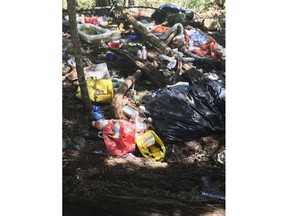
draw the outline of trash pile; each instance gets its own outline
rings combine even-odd
[[[76,68],[77,56],[74,51],[68,17],[64,14],[63,18],[62,63],[63,140],[62,144],[63,188],[63,215],[117,215],[121,214],[136,215],[201,215],[206,213],[224,215],[225,207],[225,84],[225,49],[213,35],[220,32],[198,27],[202,22],[197,14],[170,4],[165,4],[156,9],[122,8],[115,5],[109,10],[77,11],[77,30],[79,34],[83,71],[89,98],[92,104],[91,112],[87,113],[84,109],[81,89]]]
[[[91,126],[99,138],[103,139],[108,156],[138,157],[135,151],[140,152],[142,157],[161,162],[166,160],[169,145],[187,142],[209,135],[225,135],[225,49],[213,38],[192,25],[194,15],[193,11],[183,9],[171,4],[164,4],[154,11],[150,17],[142,16],[140,10],[128,13],[121,8],[116,8],[118,12],[116,17],[91,15],[87,16],[82,14],[77,16],[78,24],[77,28],[81,41],[83,52],[84,71],[89,97],[93,105],[91,113]],[[63,85],[76,84],[75,97],[78,101],[82,100],[81,91],[78,81],[76,70],[76,65],[71,40],[69,23],[67,15],[63,21],[63,48],[62,52],[63,64]],[[223,152],[215,152],[215,159],[220,165],[224,165]],[[135,71],[141,72],[137,77],[133,77]],[[112,107],[108,115],[107,107]],[[125,89],[124,93],[119,90]]]

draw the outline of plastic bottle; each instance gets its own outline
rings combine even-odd
[[[145,46],[143,46],[142,49],[142,58],[143,60],[147,60],[147,51]]]
[[[171,59],[173,60],[169,62],[167,66],[167,67],[170,71],[172,69],[176,66],[177,62],[176,59]]]
[[[101,130],[108,124],[108,120],[104,119],[100,119],[96,121],[92,121],[92,125],[91,123],[92,127],[93,127],[99,130]]]
[[[161,91],[161,88],[159,88],[154,92],[153,92],[151,96],[154,97]]]
[[[122,108],[124,115],[131,119],[134,119],[139,116],[139,113],[137,111],[130,107],[126,105],[127,106],[125,106]]]
[[[137,57],[138,59],[142,59],[142,52],[143,51],[139,50],[137,52]]]
[[[136,132],[139,133],[143,132],[147,130],[147,125],[146,124],[141,122],[141,120],[138,116],[135,118],[136,126]]]

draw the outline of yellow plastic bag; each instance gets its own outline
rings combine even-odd
[[[148,131],[141,135],[136,138],[136,143],[141,153],[145,158],[149,158],[154,160],[157,161],[163,161],[166,153],[166,149],[162,141],[153,130],[148,130]]]
[[[113,99],[114,93],[114,91],[112,81],[111,79],[89,79],[91,80],[86,80],[86,83],[90,100],[95,103],[111,103]],[[76,98],[77,98],[81,100],[82,99],[80,86],[78,86],[76,94]]]

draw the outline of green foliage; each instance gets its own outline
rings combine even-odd
[[[156,0],[152,2],[158,2],[160,6],[160,4],[173,4],[186,9],[191,9],[195,12],[205,10],[215,4],[216,4],[216,0],[162,0],[156,1]],[[76,9],[87,9],[92,8],[96,6],[96,1],[98,0],[76,0]],[[135,0],[135,5],[142,6],[148,6],[147,3],[149,3],[149,0]],[[62,7],[63,9],[67,9],[67,0],[62,0]],[[118,0],[118,5],[122,5],[124,4],[124,0]],[[128,2],[128,0],[125,1]]]
[[[188,4],[187,3],[187,8],[191,9],[195,12],[196,12],[200,11],[205,10],[212,6],[214,2],[214,0],[190,0]]]
[[[87,9],[95,7],[96,3],[95,5],[96,1],[94,0],[76,0],[76,9]]]
[[[87,9],[95,7],[95,4],[97,0],[75,0],[76,5],[76,9]],[[62,9],[66,9],[68,8],[67,5],[67,0],[62,0]]]
[[[162,4],[173,4],[186,9],[191,9],[196,12],[198,11],[205,10],[210,7],[214,4],[215,0],[159,0],[159,5]],[[135,0],[135,5],[139,5],[146,6],[145,4],[145,0]]]
[[[62,0],[62,9],[68,9],[67,4],[67,0]]]

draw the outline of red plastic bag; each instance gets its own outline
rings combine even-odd
[[[113,119],[109,120],[107,125],[103,128],[102,133],[105,144],[109,155],[123,155],[130,152],[134,151],[136,146],[135,141],[136,129],[136,125],[134,121],[118,120]]]

